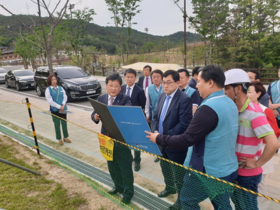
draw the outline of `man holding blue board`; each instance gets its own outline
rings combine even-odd
[[[125,76],[126,85],[123,85],[121,88],[121,93],[128,95],[131,99],[132,106],[140,106],[143,110],[145,109],[146,99],[144,91],[142,88],[135,84],[136,76],[136,72],[135,70],[130,68],[131,69],[127,69],[124,74]],[[141,163],[140,151],[138,151],[134,150],[134,171],[139,171],[140,169],[140,161]]]
[[[129,148],[119,143],[114,142],[113,161],[107,161],[108,165],[109,172],[114,183],[114,188],[107,193],[112,194],[123,193],[123,197],[122,202],[129,205],[130,201],[134,194],[134,190],[133,183],[134,181],[132,167],[132,157],[131,152]],[[121,93],[122,79],[119,74],[113,74],[108,76],[105,81],[108,94],[104,94],[98,97],[99,102],[107,105],[126,106],[131,106],[131,101],[130,97],[125,94]],[[99,114],[94,111],[91,116],[91,118],[97,125],[101,119]],[[100,132],[105,135],[109,135],[103,125]]]
[[[158,103],[154,114],[154,118],[151,124],[152,132],[157,132],[162,135],[170,135],[170,136],[183,134],[192,120],[192,101],[190,97],[179,89],[178,84],[180,79],[179,72],[172,70],[167,70],[163,75],[163,80],[162,84],[164,92],[159,96]],[[158,194],[159,197],[165,197],[171,194],[180,193],[182,186],[184,175],[184,170],[180,172],[180,168],[176,167],[172,167],[170,163],[161,160],[160,162],[164,179],[166,185],[165,190]],[[161,152],[162,152],[163,157],[170,160],[180,164],[183,164],[187,154],[188,148],[176,149],[162,148]],[[170,209],[176,208],[180,208],[180,202],[178,198],[176,202]]]

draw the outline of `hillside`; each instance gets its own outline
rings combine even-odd
[[[115,47],[119,42],[117,35],[116,36],[118,29],[115,27],[104,27],[93,23],[89,23],[86,28],[87,35],[84,41],[84,45],[94,45],[99,49],[103,47],[107,50],[108,53],[115,53]],[[156,45],[168,45],[168,49],[169,48],[176,46],[182,45],[184,38],[184,32],[179,32],[166,36],[156,36],[149,34],[144,33],[133,29],[131,33],[131,42],[130,46],[133,50],[135,47],[139,48],[144,45],[147,41],[152,42]],[[0,15],[0,25],[9,30],[15,33],[18,33],[20,25],[16,19],[11,16],[4,16]],[[3,44],[8,46],[18,35],[11,33],[6,30],[2,29],[0,35],[4,37]],[[187,42],[190,43],[201,40],[198,34],[187,32]],[[33,22],[29,16],[25,15],[18,15],[18,18],[22,20],[26,25],[33,25]],[[39,18],[36,16],[31,16],[38,27],[39,24]],[[22,26],[22,33],[31,33]],[[46,20],[45,23],[47,26],[48,22],[45,17],[43,20]]]

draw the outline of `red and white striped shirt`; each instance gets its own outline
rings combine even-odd
[[[236,146],[235,151],[239,161],[241,157],[254,158],[258,159],[262,153],[262,147],[263,137],[268,135],[274,133],[274,132],[267,120],[267,119],[260,106],[256,104],[251,102],[249,97],[246,102],[243,106],[239,112],[239,128]],[[258,175],[262,173],[262,168],[260,167],[255,169],[239,167],[238,171],[238,175],[245,176],[254,176]]]

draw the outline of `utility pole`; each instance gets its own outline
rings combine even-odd
[[[186,61],[187,63],[186,56],[187,49],[186,36],[186,20],[187,16],[186,11],[186,0],[184,0],[184,13],[183,17],[184,21],[184,69],[187,69],[187,66]]]
[[[187,43],[186,27],[186,20],[187,16],[186,9],[186,0],[184,0],[184,9],[181,7],[180,7],[178,3],[181,0],[172,0],[175,5],[176,3],[176,6],[180,9],[183,14],[184,28],[184,67],[186,70],[187,66],[187,59],[186,61],[187,53],[187,45],[186,41]]]

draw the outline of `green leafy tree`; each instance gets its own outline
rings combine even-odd
[[[69,58],[75,63],[75,65],[82,67],[84,60],[85,56],[86,56],[84,52],[85,48],[83,44],[86,36],[86,30],[87,26],[93,19],[93,15],[95,15],[96,14],[93,9],[88,9],[90,8],[86,7],[82,10],[76,10],[72,12],[70,13],[72,14],[65,14],[66,20],[61,28],[63,31],[67,32],[68,35],[66,36],[69,43],[69,44],[66,45],[66,54],[67,52]]]
[[[229,6],[230,0],[192,0],[193,8],[193,12],[194,16],[190,17],[189,20],[191,24],[196,30],[200,34],[202,35],[204,43],[205,51],[205,65],[207,65],[208,49],[207,44],[207,40],[211,42],[209,44],[210,50],[209,57],[210,63],[213,63],[212,56],[213,49],[213,45],[218,36],[220,36],[220,32],[224,25],[229,14]]]
[[[19,55],[22,59],[24,64],[24,68],[27,69],[28,69],[28,63],[31,63],[34,70],[34,62],[36,59],[41,53],[42,52],[40,48],[36,45],[23,39],[19,38],[17,38],[15,44],[15,54]],[[27,39],[32,40],[35,42],[36,42],[36,37],[32,35],[30,35],[26,37]]]
[[[155,45],[155,44],[151,42],[147,42],[142,46],[144,47],[142,47],[144,51],[149,53],[150,56],[151,51],[154,49]]]
[[[122,59],[123,60],[123,64],[125,64],[124,54],[126,50],[126,62],[127,61],[128,63],[129,51],[132,27],[133,24],[137,24],[134,22],[132,22],[133,17],[140,12],[138,3],[139,3],[143,0],[105,0],[106,3],[108,7],[108,10],[112,12],[114,16],[110,17],[114,20],[114,24],[118,30],[117,35],[119,39],[119,44],[118,46],[120,50]],[[125,28],[126,26],[127,31],[125,35]],[[124,48],[126,49],[125,51]]]
[[[39,0],[35,1],[36,0],[32,1],[37,5],[38,9],[38,15],[40,20],[40,24],[38,26],[36,23],[32,18],[33,17],[29,16],[33,23],[34,24],[30,25],[27,24],[22,21],[20,16],[15,14],[9,10],[4,6],[0,4],[2,8],[16,19],[18,23],[36,37],[36,42],[27,38],[21,33],[21,28],[18,34],[23,40],[30,42],[40,48],[46,55],[48,61],[48,65],[50,73],[51,74],[53,74],[52,57],[52,39],[55,27],[57,26],[63,17],[67,9],[68,4],[70,0],[65,0],[64,3],[60,2],[62,1],[58,1],[58,3],[54,4],[54,6],[51,10],[50,4],[45,2],[45,0]],[[46,19],[50,21],[50,29],[49,33],[46,33],[45,27],[46,27],[45,23]],[[48,18],[43,18],[41,12],[41,8],[45,9],[48,15]],[[35,29],[38,27],[40,27],[43,36],[41,38],[38,34]],[[63,4],[61,7],[60,3],[62,3]]]
[[[61,23],[60,25],[56,27],[53,37],[52,44],[52,49],[53,55],[54,55],[56,59],[58,64],[61,65],[62,55],[65,54],[61,52],[65,52],[65,50],[70,44],[69,39],[70,41],[70,37],[67,30],[66,31],[64,27]]]

